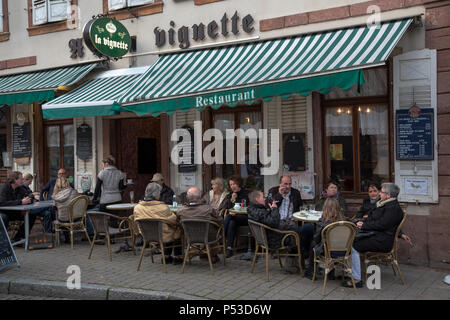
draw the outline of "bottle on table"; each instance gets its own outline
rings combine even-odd
[[[173,201],[172,205],[173,207],[177,207],[178,206],[176,197],[176,193],[174,190],[173,197]]]

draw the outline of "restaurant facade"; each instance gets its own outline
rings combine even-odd
[[[140,199],[154,172],[162,172],[167,183],[180,194],[193,185],[209,191],[212,178],[241,174],[247,187],[267,190],[278,184],[280,175],[289,174],[304,199],[311,200],[320,193],[329,179],[336,179],[352,213],[357,211],[371,181],[393,181],[401,187],[400,200],[408,215],[403,231],[413,238],[414,247],[399,243],[400,261],[441,268],[449,268],[450,200],[449,157],[450,48],[448,38],[450,27],[450,2],[418,0],[368,1],[314,2],[254,0],[135,1],[131,0],[12,1],[0,0],[0,114],[1,180],[12,170],[35,173],[34,188],[38,190],[63,166],[67,168],[78,190],[82,192],[81,181],[92,180],[91,192],[104,157],[112,153],[130,183],[124,194],[124,201],[132,189]],[[84,27],[99,13],[118,20],[130,35],[128,52],[119,59],[100,57],[83,40]],[[111,40],[116,27],[109,25],[103,41],[106,46],[125,48],[125,42]],[[195,144],[186,145],[186,134]]]

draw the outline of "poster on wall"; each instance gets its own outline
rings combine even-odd
[[[185,186],[195,186],[195,181],[196,181],[195,177],[195,173],[184,173],[182,174],[181,175],[181,184]]]
[[[343,144],[330,144],[330,160],[343,160]]]
[[[305,165],[305,153],[306,137],[305,133],[287,133],[283,135],[283,142],[284,158],[283,166],[285,171],[295,172],[296,171],[302,171],[306,170]]]
[[[405,194],[414,195],[428,195],[428,187],[429,179],[425,178],[405,178],[404,181],[404,186]]]
[[[315,193],[315,189],[314,174],[313,172],[305,171],[305,172],[289,174],[292,180],[292,187],[300,191],[302,199],[306,200],[310,199],[314,199]]]

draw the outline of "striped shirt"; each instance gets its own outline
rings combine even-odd
[[[293,211],[293,206],[290,200],[291,191],[286,195],[282,195],[283,199],[281,205],[279,209],[280,215],[280,219],[289,219],[292,217]]]

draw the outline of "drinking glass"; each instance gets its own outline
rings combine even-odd
[[[244,198],[242,201],[242,205],[241,203],[242,207],[246,207],[246,201]]]
[[[315,211],[315,204],[310,204],[310,209],[311,211]]]
[[[130,191],[129,196],[130,194],[130,199],[131,203],[134,203],[134,191]]]

